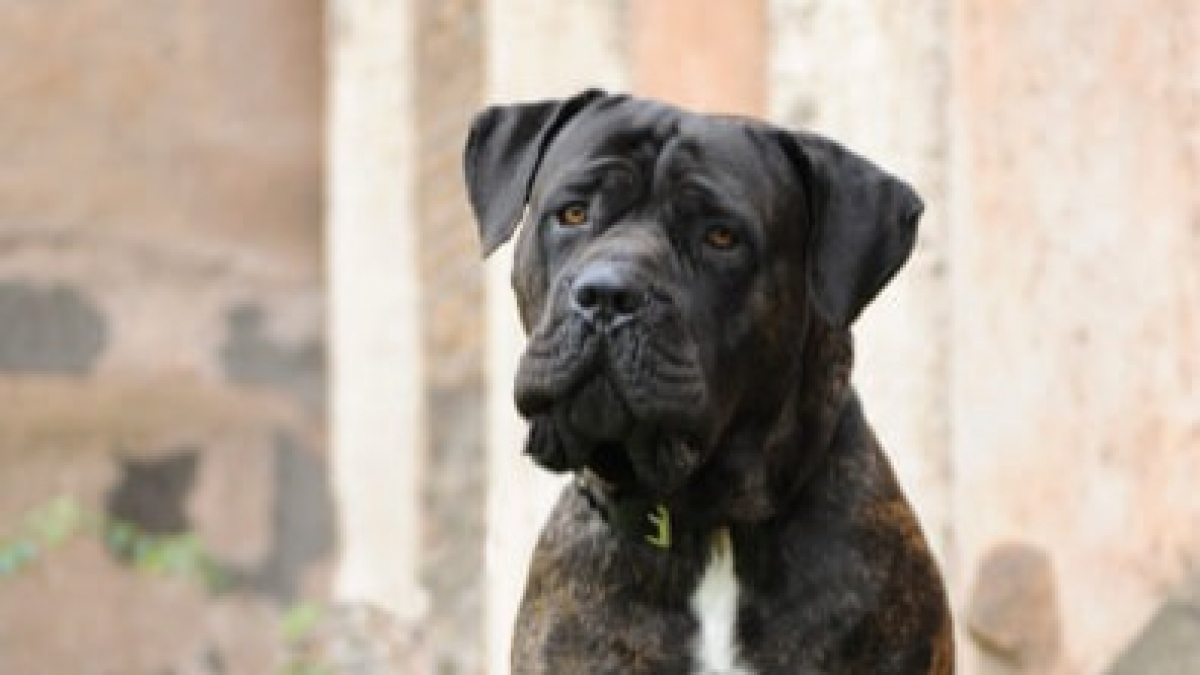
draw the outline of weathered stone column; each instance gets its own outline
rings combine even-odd
[[[417,263],[415,253],[412,85],[409,3],[404,0],[334,0],[329,3],[328,30],[329,58],[327,270],[331,310],[330,339],[332,457],[341,536],[341,556],[335,590],[339,599],[379,603],[403,621],[416,621],[425,613],[427,601],[418,581],[420,471],[425,441]]]

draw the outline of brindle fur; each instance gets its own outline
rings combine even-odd
[[[729,528],[741,594],[735,630],[741,659],[757,673],[952,674],[951,622],[942,581],[923,535],[850,385],[851,323],[909,256],[921,203],[906,185],[832,142],[747,119],[698,115],[653,102],[589,91],[570,99],[491,108],[475,119],[466,154],[467,184],[488,253],[510,237],[524,213],[512,282],[530,340],[517,378],[517,406],[532,424],[526,451],[541,466],[586,477],[565,489],[537,544],[516,628],[511,661],[515,674],[686,673],[697,667],[689,647],[698,627],[687,602],[709,558],[708,535],[718,527]],[[601,266],[641,293],[627,326],[581,319],[575,293],[583,277]],[[623,504],[659,503],[672,515],[672,543],[666,550],[652,545],[610,516]],[[733,212],[746,248],[724,258],[694,242],[712,214]],[[568,233],[551,220],[566,191],[589,204],[588,228]],[[687,196],[692,180],[713,188],[700,206]],[[597,158],[617,159],[617,169],[593,167]]]

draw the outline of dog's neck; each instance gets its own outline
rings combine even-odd
[[[611,529],[622,562],[620,567],[632,576],[632,581],[647,596],[665,605],[685,605],[708,560],[712,533],[717,528],[713,524],[695,522],[685,513],[672,511],[668,505],[648,495],[618,489],[586,470],[577,474],[574,485],[591,510]]]
[[[831,414],[832,401],[825,401],[823,425],[807,427],[820,430],[820,446],[807,449],[822,458],[813,466],[802,467],[806,477],[815,478],[770,507],[770,514],[762,518],[739,518],[722,503],[716,509],[699,507],[690,498],[686,501],[661,500],[645,492],[619,489],[586,470],[576,474],[575,487],[589,506],[606,524],[620,541],[620,549],[639,586],[651,596],[667,604],[686,603],[688,595],[699,580],[711,555],[711,543],[714,532],[725,531],[735,545],[738,575],[743,582],[762,590],[772,587],[778,566],[775,561],[780,552],[772,550],[771,543],[779,539],[775,530],[786,526],[797,501],[803,501],[810,490],[822,490],[826,448],[836,431],[848,422],[852,428],[861,422],[861,410],[853,393],[848,388],[836,413]]]
[[[692,537],[702,533],[690,523],[676,523],[676,518],[667,504],[645,494],[619,489],[605,482],[590,471],[584,470],[576,476],[576,484],[592,508],[596,510],[610,527],[634,545],[645,546],[668,553],[674,548],[687,547]]]

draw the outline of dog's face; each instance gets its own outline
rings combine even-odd
[[[746,119],[693,114],[659,103],[590,91],[568,100],[492,108],[476,118],[465,157],[468,188],[488,253],[507,239],[522,221],[512,281],[529,341],[521,361],[515,386],[518,410],[533,423],[528,450],[541,465],[558,471],[587,468],[614,485],[662,497],[676,493],[710,465],[770,467],[787,463],[758,461],[770,448],[740,448],[739,429],[777,429],[811,378],[804,354],[814,326],[842,332],[903,262],[911,249],[920,203],[908,187],[832,143]]]

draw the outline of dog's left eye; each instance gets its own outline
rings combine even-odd
[[[722,250],[728,250],[738,245],[740,241],[736,232],[731,228],[727,226],[718,225],[709,228],[705,234],[704,240],[707,245],[715,249]]]
[[[584,224],[587,220],[588,216],[588,210],[586,205],[582,203],[576,202],[567,205],[559,209],[555,215],[557,221],[562,225],[566,227],[577,227]]]

